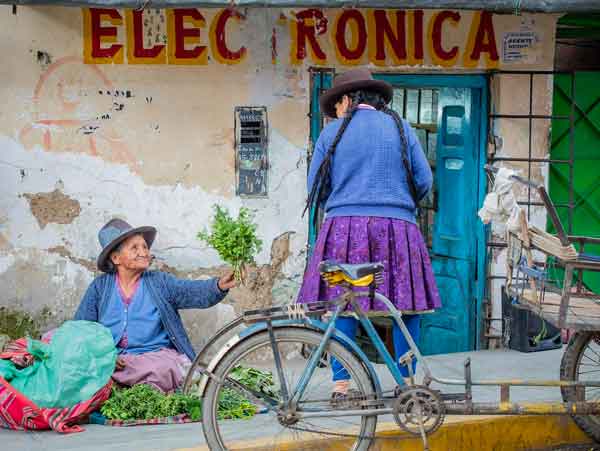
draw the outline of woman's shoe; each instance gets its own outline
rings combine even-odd
[[[330,403],[333,408],[345,408],[360,407],[360,403],[362,399],[361,393],[357,390],[353,389],[349,389],[347,393],[333,392],[330,399]]]

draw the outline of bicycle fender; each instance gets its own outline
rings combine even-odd
[[[231,338],[219,351],[213,358],[207,367],[205,372],[202,377],[199,386],[199,396],[203,396],[209,379],[218,364],[227,352],[240,342],[249,337],[267,329],[267,324],[263,322],[253,325]],[[382,393],[380,381],[372,364],[366,355],[358,345],[346,335],[341,332],[334,330],[332,338],[340,343],[359,358],[367,370],[373,382],[376,393],[381,397]],[[310,318],[300,320],[296,319],[272,321],[273,328],[292,327],[302,327],[312,329],[316,331],[324,333],[329,325],[321,321]]]

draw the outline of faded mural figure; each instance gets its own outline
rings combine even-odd
[[[195,355],[178,310],[196,308],[208,308],[219,303],[236,284],[231,271],[222,277],[205,280],[182,280],[162,271],[148,271],[152,258],[150,250],[157,232],[155,228],[147,226],[134,228],[123,220],[113,219],[102,228],[98,235],[102,250],[97,260],[98,269],[105,273],[91,282],[73,319],[99,322],[110,330],[119,354],[113,380],[122,385],[148,384],[164,392],[171,392],[180,387]]]
[[[352,264],[380,262],[384,265],[384,282],[376,289],[402,311],[404,321],[414,340],[418,343],[420,331],[420,315],[442,307],[425,241],[416,223],[416,209],[418,202],[426,196],[432,185],[432,171],[412,127],[394,111],[387,107],[393,96],[393,87],[386,82],[374,80],[367,69],[355,69],[339,75],[334,80],[333,87],[322,94],[320,100],[321,109],[328,117],[337,118],[325,127],[318,139],[308,175],[309,207],[318,202],[324,203],[326,218],[319,232],[298,299],[299,303],[333,300],[341,294],[341,287],[329,287],[320,278],[319,263],[326,260]],[[333,404],[344,401],[349,394],[350,374],[334,358],[331,364],[334,386],[331,400]],[[336,321],[336,328],[352,339],[356,337],[358,321],[350,309]],[[388,311],[382,302],[370,299],[365,290],[365,296],[359,299],[361,307],[368,315],[382,315]],[[394,321],[393,336],[396,361],[408,351],[408,342]],[[408,378],[410,373],[406,365],[398,365],[403,377]],[[413,359],[413,374],[417,363]]]
[[[28,150],[38,145],[48,152],[72,152],[98,156],[107,161],[126,164],[135,172],[137,168],[136,160],[119,133],[111,123],[115,114],[119,114],[125,107],[124,100],[128,100],[128,93],[116,91],[111,82],[97,66],[83,63],[80,57],[64,57],[49,65],[40,78],[33,92],[31,120],[19,133],[19,140]]]

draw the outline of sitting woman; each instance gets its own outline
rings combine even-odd
[[[152,259],[149,250],[156,236],[156,229],[152,227],[133,227],[123,220],[113,218],[99,231],[99,239],[102,249],[97,261],[98,268],[105,273],[94,279],[87,290],[73,319],[98,322],[110,329],[119,354],[113,379],[119,384],[127,386],[143,383],[149,384],[164,392],[170,392],[179,387],[195,354],[177,310],[191,308],[208,308],[220,302],[235,284],[232,272],[219,279],[199,280],[180,280],[167,273],[158,271],[147,271]]]

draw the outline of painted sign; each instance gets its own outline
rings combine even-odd
[[[380,66],[432,66],[494,69],[500,66],[500,49],[511,55],[505,61],[517,61],[516,49],[522,37],[511,36],[502,41],[505,18],[488,12],[448,10],[330,9],[268,10],[266,19],[251,9],[245,14],[235,9],[214,9],[126,10],[90,8],[83,10],[84,62],[92,64],[162,64],[179,65],[238,64],[249,58],[261,57],[268,52],[273,64],[347,66],[369,64]],[[257,32],[265,38],[257,39]]]

